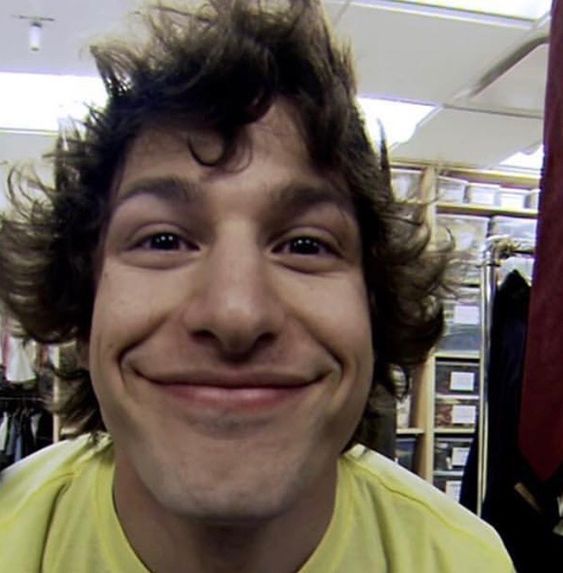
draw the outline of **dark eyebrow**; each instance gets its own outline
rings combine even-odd
[[[297,181],[265,192],[271,194],[272,202],[270,209],[275,213],[281,214],[285,217],[296,216],[317,206],[324,204],[334,205],[349,215],[354,215],[354,210],[351,198],[348,193],[324,181],[319,182]],[[133,182],[118,193],[113,206],[114,210],[125,202],[139,195],[153,195],[166,200],[177,201],[188,203],[200,201],[205,197],[204,188],[186,178],[169,176],[147,177]]]
[[[119,192],[112,207],[116,208],[125,202],[139,195],[153,195],[168,200],[176,201],[191,202],[201,198],[203,191],[201,187],[187,179],[178,177],[164,176],[166,177],[150,177],[141,179],[132,183]]]
[[[348,214],[354,216],[355,213],[351,197],[344,191],[336,188],[327,182],[313,183],[295,182],[273,191],[273,209],[287,216],[296,216],[315,207],[322,205],[333,205]]]

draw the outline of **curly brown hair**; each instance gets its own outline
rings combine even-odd
[[[193,13],[160,6],[147,13],[150,40],[131,47],[115,42],[91,48],[109,97],[104,109],[92,109],[85,121],[71,132],[60,133],[53,155],[54,183],[51,187],[36,177],[22,179],[22,173],[14,170],[9,179],[9,191],[15,210],[0,223],[0,298],[29,336],[46,343],[88,341],[95,293],[96,254],[108,219],[110,188],[132,142],[146,123],[171,120],[222,134],[224,151],[215,163],[225,162],[244,141],[244,127],[263,117],[277,97],[287,98],[297,112],[303,137],[312,161],[319,170],[338,174],[345,182],[353,200],[363,246],[363,268],[370,299],[376,360],[373,389],[380,383],[395,394],[391,373],[392,366],[408,369],[423,362],[444,328],[440,291],[448,256],[430,247],[430,235],[423,218],[424,208],[397,202],[391,190],[389,165],[384,142],[378,151],[372,147],[356,102],[356,88],[349,50],[336,44],[319,3],[313,0],[292,0],[283,8],[263,5],[259,0],[211,0]],[[105,430],[87,369],[74,369],[65,385],[64,399],[55,406],[65,425],[73,427],[75,434]],[[353,440],[368,444],[373,436],[373,405],[370,399]],[[30,185],[42,191],[41,197],[25,191]]]

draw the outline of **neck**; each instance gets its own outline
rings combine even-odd
[[[171,512],[162,507],[144,486],[128,463],[117,458],[114,486],[114,497],[118,516],[129,542],[145,565],[156,573],[182,573],[186,572],[213,573],[296,573],[318,546],[329,524],[334,507],[336,484],[336,476],[325,485],[317,484],[288,510],[273,517],[261,519],[254,518],[230,523],[205,522]]]

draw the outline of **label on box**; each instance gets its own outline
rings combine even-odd
[[[452,424],[474,424],[476,421],[477,407],[473,405],[454,405],[452,408]]]
[[[462,482],[459,480],[447,480],[445,483],[445,493],[457,501],[459,501],[461,493],[461,488]]]
[[[465,466],[466,464],[470,449],[469,447],[452,447],[452,456],[451,460],[452,466]]]
[[[474,305],[467,305],[459,304],[454,306],[453,321],[456,324],[475,325],[479,325],[479,307]]]
[[[475,373],[471,372],[452,371],[450,375],[450,390],[462,391],[466,391],[470,392],[474,391],[475,385]]]

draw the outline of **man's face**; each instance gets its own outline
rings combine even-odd
[[[347,195],[313,169],[288,106],[278,102],[263,119],[249,128],[249,152],[224,168],[204,167],[194,160],[186,145],[187,131],[147,129],[134,142],[117,185],[112,213],[102,252],[89,351],[91,373],[104,420],[115,441],[117,471],[171,512],[204,520],[260,519],[273,517],[334,490],[337,459],[361,417],[371,382],[373,357],[367,297],[362,273],[360,236]],[[191,134],[192,140],[203,156],[219,144],[210,134]]]

